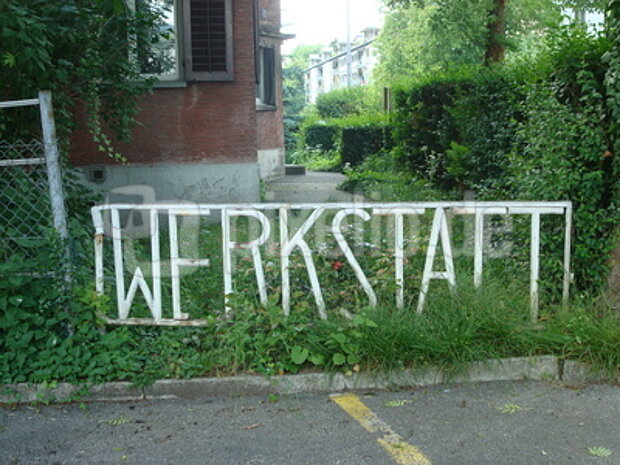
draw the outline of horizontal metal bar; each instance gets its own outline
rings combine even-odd
[[[8,101],[0,102],[0,109],[4,108],[8,108],[28,106],[38,106],[39,104],[39,99],[23,99],[25,100],[20,100]]]
[[[45,158],[40,157],[42,158],[20,159],[4,160],[0,160],[0,167],[13,166],[37,165],[45,164]]]
[[[117,210],[147,210],[152,209],[164,211],[181,209],[186,213],[203,211],[207,209],[218,210],[237,210],[244,209],[267,210],[276,210],[281,208],[307,210],[321,207],[325,209],[368,209],[379,208],[383,209],[392,208],[423,208],[468,209],[472,211],[492,209],[510,209],[516,212],[526,212],[530,213],[539,209],[563,209],[571,207],[571,201],[539,202],[523,202],[508,201],[504,202],[423,202],[375,203],[367,202],[325,203],[301,204],[280,203],[234,204],[190,204],[184,205],[176,203],[114,204],[101,205],[93,207],[93,211]]]
[[[211,262],[207,259],[178,259],[176,260],[178,264],[178,265],[183,266],[190,267],[194,266],[195,267],[202,267],[209,266]]]
[[[537,205],[535,206],[517,206],[500,208],[494,207],[480,207],[476,208],[468,207],[455,207],[450,209],[451,212],[455,214],[466,215],[472,215],[479,212],[485,215],[506,215],[529,214],[535,213],[548,214],[564,214],[566,207],[550,206],[546,205],[542,206]]]
[[[109,318],[102,315],[102,318],[107,324],[116,325],[134,326],[143,325],[167,326],[174,327],[203,327],[208,326],[207,320],[179,320],[165,319],[157,320],[150,318],[130,318],[122,320]]]
[[[535,207],[531,208],[523,207],[519,207],[509,208],[509,214],[530,214],[534,213],[547,214],[564,214],[566,207],[541,206],[543,207]]]

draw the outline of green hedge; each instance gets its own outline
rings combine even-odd
[[[299,148],[303,150],[304,148],[318,149],[325,151],[331,151],[336,149],[340,135],[341,129],[339,125],[331,122],[321,121],[304,124],[301,129],[299,143]]]
[[[302,127],[299,150],[317,149],[326,152],[338,151],[343,164],[357,165],[369,155],[385,150],[390,149],[393,145],[391,133],[393,129],[383,114],[378,114],[316,121],[307,123]]]
[[[390,148],[392,147],[391,131],[391,127],[381,124],[362,124],[358,125],[347,125],[342,128],[340,148],[340,153],[343,164],[349,163],[349,165],[354,166],[360,163],[368,156]]]
[[[395,140],[402,160],[412,172],[431,180],[441,187],[448,188],[457,186],[480,187],[495,182],[503,177],[508,153],[511,149],[517,123],[522,119],[520,104],[524,97],[520,89],[526,76],[517,73],[478,69],[443,75],[395,89]]]
[[[615,68],[609,64],[619,41],[611,42],[608,37],[593,37],[578,28],[565,28],[548,39],[544,53],[528,62],[488,69],[464,70],[410,83],[395,90],[395,127],[394,136],[397,156],[409,174],[426,180],[449,193],[467,187],[476,189],[479,200],[572,200],[574,207],[574,244],[573,265],[578,288],[597,290],[605,283],[609,265],[609,253],[614,244],[614,230],[620,222],[620,157],[614,154],[620,145],[620,127],[612,116],[620,105],[620,94],[615,89]],[[549,238],[543,264],[543,273],[552,284],[558,281],[553,275],[560,273],[562,225],[549,220],[545,237]]]

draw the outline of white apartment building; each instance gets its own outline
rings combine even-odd
[[[314,54],[310,56],[309,68],[305,70],[306,99],[308,103],[315,103],[318,95],[347,86],[349,81],[347,64],[348,56],[346,42],[337,42],[322,50],[320,54]],[[352,86],[366,84],[369,80],[373,69],[377,62],[377,57],[373,47],[373,43],[380,32],[380,28],[370,27],[361,31],[351,44],[351,75],[350,80]]]

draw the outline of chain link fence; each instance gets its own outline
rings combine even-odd
[[[31,258],[36,248],[31,247],[34,243],[44,239],[45,233],[52,225],[51,206],[48,193],[49,189],[46,170],[43,145],[41,141],[33,140],[29,142],[16,142],[0,141],[0,233],[1,249],[4,255],[2,259],[6,260],[15,253],[19,253],[25,258]]]
[[[0,102],[0,111],[10,111],[13,107],[38,106],[41,114],[42,140],[18,141],[0,140],[0,259],[6,261],[16,254],[28,264],[40,252],[42,247],[49,245],[46,241],[50,238],[50,232],[54,227],[62,240],[68,239],[67,223],[58,157],[58,152],[51,101],[51,92],[40,92],[38,99],[4,102]],[[49,272],[50,270],[33,270],[33,273]]]

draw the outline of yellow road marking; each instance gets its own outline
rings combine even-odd
[[[382,437],[376,440],[391,456],[398,465],[431,465],[430,460],[417,448],[405,442],[401,436],[395,433],[389,425],[384,422],[361,401],[358,396],[348,393],[340,395],[332,395],[331,399],[368,431],[372,433],[383,433]]]

